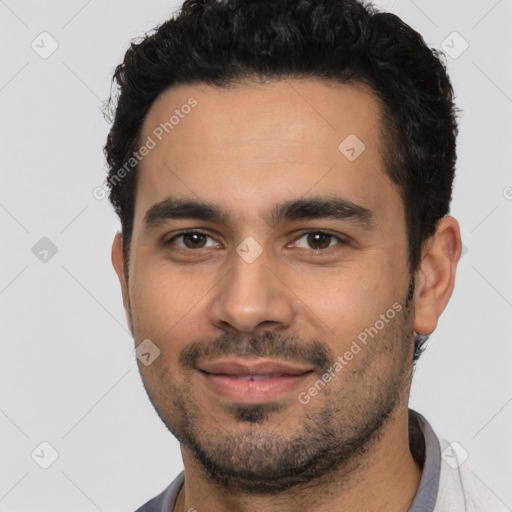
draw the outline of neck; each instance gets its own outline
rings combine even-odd
[[[207,510],[213,512],[225,512],[235,510],[242,512],[290,512],[300,510],[323,512],[335,510],[346,512],[407,512],[417,491],[421,475],[421,469],[415,462],[409,449],[408,416],[407,406],[398,407],[381,430],[380,434],[362,454],[344,464],[327,476],[312,481],[306,485],[297,486],[277,495],[259,495],[239,493],[234,494],[213,484],[205,474],[202,468],[187,449],[182,447],[184,465],[185,481],[176,503],[175,512]]]

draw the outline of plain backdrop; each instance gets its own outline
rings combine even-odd
[[[93,190],[104,183],[106,165],[101,151],[109,128],[99,109],[108,96],[113,69],[121,60],[132,38],[142,36],[176,10],[178,3],[159,0],[66,0],[0,0],[0,110],[1,114],[0,261],[0,510],[16,512],[47,511],[132,511],[166,487],[182,468],[179,446],[157,416],[143,389],[133,352],[133,342],[126,326],[118,282],[110,263],[111,242],[119,224],[107,200],[94,198]],[[454,294],[415,372],[411,406],[426,416],[440,436],[457,443],[470,455],[465,463],[512,511],[512,436],[511,332],[512,328],[512,175],[510,171],[512,110],[512,2],[508,0],[451,1],[399,0],[376,2],[379,7],[396,13],[421,33],[430,46],[447,49],[447,63],[461,111],[457,173],[451,214],[459,219],[466,251],[460,262]],[[40,467],[54,458],[53,449],[59,456],[47,470]]]

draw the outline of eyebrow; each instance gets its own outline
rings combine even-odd
[[[289,201],[273,206],[265,218],[272,228],[287,221],[306,220],[329,218],[351,222],[367,230],[372,230],[374,223],[374,213],[369,209],[338,196],[315,196],[307,199],[303,198]],[[223,224],[230,224],[230,214],[220,206],[206,201],[168,197],[150,207],[144,216],[143,223],[147,230],[158,226],[169,220],[182,219],[191,219],[216,222]]]

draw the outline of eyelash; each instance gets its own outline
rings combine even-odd
[[[347,240],[337,235],[335,235],[327,231],[319,230],[309,230],[301,233],[294,241],[295,243],[302,238],[310,234],[320,234],[327,235],[333,238],[338,240],[338,244],[322,249],[309,249],[315,253],[319,253],[324,252],[337,246],[345,246],[349,244]],[[174,241],[179,238],[187,234],[196,234],[208,237],[214,239],[207,233],[203,232],[199,230],[192,230],[185,230],[178,233],[168,240],[164,242],[166,246],[173,245]],[[177,250],[186,251],[197,251],[205,247],[200,247],[196,249],[186,248],[187,247],[176,246]]]

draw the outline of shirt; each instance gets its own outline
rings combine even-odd
[[[465,464],[464,457],[454,449],[454,443],[450,444],[446,440],[439,439],[426,419],[421,414],[409,409],[409,427],[411,451],[415,459],[422,467],[422,474],[416,494],[408,512],[505,512],[511,510],[493,493],[486,486]],[[171,484],[158,495],[139,508],[135,512],[174,512],[176,500],[184,482],[184,472],[182,471]]]

